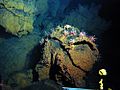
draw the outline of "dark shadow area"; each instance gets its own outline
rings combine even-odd
[[[82,41],[73,43],[75,44],[73,45],[77,45],[84,44],[82,45],[87,44],[89,46],[92,51],[96,50],[92,44],[89,42],[84,40]]]
[[[0,38],[8,39],[13,37],[17,37],[5,31],[5,28],[0,25]]]
[[[40,59],[42,54],[40,53],[42,53],[41,50],[41,46],[39,44],[37,45],[29,52],[27,56],[27,60],[25,60],[30,62],[28,62],[29,68],[34,68],[36,64],[37,64]],[[26,63],[27,63],[27,62],[26,61]]]
[[[0,73],[0,85],[2,82],[2,78]]]
[[[32,72],[33,74],[33,81],[38,81],[38,73],[35,71],[35,67],[36,65],[40,60],[42,56],[42,46],[38,45],[40,44],[37,45],[31,50],[27,56],[27,60],[25,61],[30,61],[25,63],[29,66],[25,68],[30,68],[34,71]]]
[[[100,15],[104,18],[112,21],[112,23],[110,27],[107,31],[105,31],[101,37],[102,41],[102,44],[100,46],[101,52],[103,59],[102,63],[101,61],[102,68],[105,68],[107,70],[108,74],[106,78],[106,82],[104,83],[106,83],[108,87],[110,87],[114,90],[119,90],[120,88],[120,74],[118,72],[120,64],[119,61],[120,44],[119,43],[120,40],[119,39],[120,21],[120,0],[106,0],[103,4],[102,8],[100,12]]]
[[[69,4],[65,9],[64,13],[68,14],[69,12],[74,10],[78,8],[79,5],[82,5],[85,6],[83,5],[87,6],[85,5],[90,6],[91,4],[100,5],[102,1],[103,0],[70,0],[70,3]]]

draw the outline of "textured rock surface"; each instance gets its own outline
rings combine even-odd
[[[0,8],[1,6],[0,13],[0,25],[1,25],[6,28],[6,32],[12,33],[12,34],[20,37],[21,36],[26,34],[30,32],[32,32],[33,28],[34,17],[35,13],[34,15],[35,9],[34,11],[35,7],[35,1],[33,0],[28,0],[28,2],[26,2],[22,0],[2,0],[4,1],[0,1]]]
[[[84,78],[87,72],[90,71],[98,57],[99,53],[97,48],[94,42],[88,37],[84,34],[83,36],[78,34],[81,33],[83,34],[83,32],[80,32],[79,29],[73,27],[69,25],[67,25],[63,27],[58,26],[52,34],[47,38],[45,40],[42,44],[44,46],[43,53],[43,57],[36,66],[36,68],[35,68],[39,75],[39,80],[42,80],[46,78],[49,78],[56,81],[58,83],[67,86],[68,84],[68,86],[79,87],[79,86],[83,87],[85,86],[85,82],[83,78]],[[67,82],[67,85],[66,84]]]
[[[69,1],[70,0],[67,0],[67,2],[64,6],[64,1],[61,1],[61,2],[58,0],[54,1],[48,0],[1,0],[0,3],[0,25],[2,25],[5,29],[6,27],[6,32],[12,33],[14,35],[21,37],[22,35],[26,35],[28,33],[33,31],[34,27],[33,23],[34,24],[35,22],[35,26],[43,24],[45,18],[46,20],[46,17],[49,21],[48,15],[50,15],[52,17],[56,17],[57,13],[59,12],[59,13],[63,12],[66,6],[68,5]]]

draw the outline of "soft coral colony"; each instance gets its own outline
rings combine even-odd
[[[72,46],[74,46],[74,43],[84,41],[92,43],[91,44],[96,46],[94,43],[96,39],[95,35],[91,36],[87,35],[85,31],[81,31],[77,28],[76,28],[73,26],[67,24],[63,26],[62,27],[58,26],[56,26],[58,27],[54,29],[57,30],[51,34],[51,37],[55,37],[59,39],[62,43]]]

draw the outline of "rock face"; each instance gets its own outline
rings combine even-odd
[[[43,51],[43,55],[42,57],[36,66],[35,69],[38,73],[39,76],[38,79],[41,80],[48,78],[49,78],[64,86],[83,87],[85,86],[85,82],[84,77],[85,77],[87,72],[90,71],[98,57],[99,53],[95,43],[94,42],[95,38],[92,36],[88,37],[85,32],[80,32],[79,29],[76,28],[69,25],[66,25],[63,27],[58,26],[52,34],[45,39],[43,43],[41,43],[44,47],[42,51]]]
[[[58,10],[60,14],[62,12],[63,12],[64,8],[65,10],[66,5],[63,5],[64,2],[59,3],[61,2],[58,0],[54,1],[56,0],[50,1],[52,0],[0,0],[0,25],[4,27],[6,30],[6,32],[8,32],[14,35],[21,37],[23,35],[25,35],[33,31],[34,28],[35,30],[34,26],[40,25],[41,27],[41,24],[45,23],[44,20],[45,19],[47,18],[48,20],[47,16],[50,14],[53,16],[51,17],[55,17],[57,13]],[[61,6],[62,4],[63,9],[61,10],[58,9],[62,7]],[[70,0],[67,0],[67,4],[68,6],[69,1]]]
[[[32,32],[33,28],[34,15],[35,9],[34,11],[35,7],[35,2],[34,0],[32,1],[33,0],[28,0],[28,2],[26,2],[23,0],[2,0],[4,1],[0,1],[0,8],[1,6],[0,13],[0,25],[1,25],[6,28],[6,32],[12,33],[12,34],[20,37],[21,36],[26,34],[30,32]]]
[[[40,48],[36,48],[34,53],[34,46],[38,45],[38,40],[40,40],[39,36],[35,34],[21,37],[20,39],[15,37],[16,38],[6,39],[7,40],[0,42],[2,43],[0,47],[1,58],[0,69],[3,79],[6,80],[7,78],[7,84],[14,90],[24,88],[34,87],[33,81],[36,83],[37,80],[42,81],[47,80],[45,79],[52,80],[63,86],[78,87],[85,87],[85,82],[84,78],[88,72],[89,71],[90,71],[93,65],[97,60],[99,53],[95,43],[94,44],[95,38],[94,36],[87,36],[85,32],[81,32],[78,28],[73,27],[69,25],[64,25],[66,26],[58,26],[57,28],[53,29],[53,33],[48,36],[44,39],[41,40],[40,44]],[[38,59],[38,54],[40,59],[39,61]],[[37,49],[41,52],[36,51],[36,49]],[[12,55],[14,54],[15,56]],[[33,86],[29,86],[32,85],[33,85]]]

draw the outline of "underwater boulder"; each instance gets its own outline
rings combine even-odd
[[[7,0],[3,1],[0,1],[0,25],[2,25],[5,29],[6,27],[6,32],[8,32],[14,35],[21,37],[23,35],[25,35],[29,33],[30,32],[32,32],[33,28],[34,17],[35,13],[34,15],[35,9],[34,11],[35,7],[35,1],[33,0],[24,1],[22,0]]]
[[[55,81],[59,84],[64,86],[83,87],[85,86],[85,82],[84,78],[88,72],[89,71],[90,71],[97,60],[99,55],[99,52],[94,41],[95,41],[95,37],[93,36],[87,36],[85,32],[79,32],[81,31],[77,28],[73,27],[69,25],[64,25],[66,26],[58,26],[58,27],[54,29],[53,33],[44,40],[41,44],[43,47],[43,49],[41,50],[43,53],[42,57],[38,63],[35,68],[36,72],[38,72],[38,80],[43,80],[47,78],[49,78]]]

